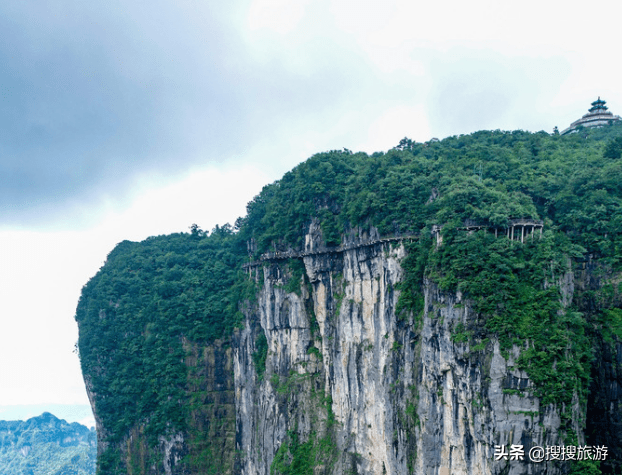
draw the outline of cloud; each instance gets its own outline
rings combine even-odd
[[[0,199],[10,209],[3,219],[19,220],[26,209],[45,209],[78,197],[122,193],[130,184],[137,171],[157,170],[174,173],[200,160],[205,150],[211,150],[215,162],[224,148],[235,150],[235,142],[226,140],[246,119],[235,89],[227,86],[238,72],[227,68],[227,56],[236,53],[235,35],[218,23],[218,16],[205,8],[197,11],[162,2],[146,4],[104,3],[35,3],[3,4],[0,9],[0,81],[3,85],[0,97]]]
[[[483,0],[472,3],[450,1],[422,4],[398,0],[386,2],[247,0],[220,3],[185,0],[177,2],[73,2],[57,0],[50,2],[11,2],[0,4],[0,199],[4,206],[0,224],[33,228],[63,221],[85,226],[93,214],[87,211],[110,201],[128,207],[141,176],[149,175],[173,181],[184,176],[187,170],[228,163],[259,162],[267,169],[282,173],[310,154],[329,149],[378,147],[377,122],[403,108],[425,115],[429,134],[438,137],[488,128],[551,129],[585,110],[583,103],[599,93],[613,106],[622,99],[615,82],[619,68],[609,58],[607,44],[615,44],[615,30],[607,14],[598,35],[586,35],[576,42],[590,12],[529,3],[519,7]],[[569,102],[581,103],[574,113]]]
[[[91,2],[19,3],[0,6],[0,198],[6,208],[0,219],[4,225],[39,226],[67,219],[67,214],[111,200],[128,204],[139,176],[152,174],[172,180],[183,176],[190,168],[234,161],[262,160],[268,166],[286,160],[289,168],[297,163],[286,157],[293,154],[300,160],[298,150],[283,149],[261,157],[250,155],[250,149],[265,149],[264,142],[276,144],[289,140],[284,135],[322,127],[323,144],[331,144],[330,124],[362,97],[362,90],[370,89],[376,80],[363,75],[366,63],[333,37],[325,41],[312,26],[318,12],[305,16],[306,10],[287,7],[278,2],[238,3],[217,9],[198,2],[130,3],[116,1],[95,3]],[[284,43],[270,35],[280,23],[266,21],[266,12],[289,12],[285,23],[299,27],[284,29],[292,41]],[[256,31],[244,31],[248,18],[255,18]],[[74,223],[86,219],[83,215],[70,216]]]
[[[250,5],[247,18],[248,26],[251,30],[268,29],[283,34],[292,32],[296,27],[305,14],[305,9],[311,0],[300,0],[293,2],[286,0],[255,0]]]
[[[108,254],[118,242],[125,240],[141,241],[152,235],[186,232],[192,223],[210,231],[216,224],[234,223],[236,218],[244,214],[246,205],[270,178],[255,166],[238,167],[214,167],[190,173],[181,181],[163,186],[146,179],[140,185],[139,195],[128,208],[119,210],[112,205],[98,210],[98,224],[89,229],[56,231],[0,230],[0,299],[3,318],[0,333],[0,393],[0,404],[87,403],[78,357],[73,351],[78,335],[74,314],[82,286],[98,271]]]
[[[515,56],[507,57],[491,51],[482,51],[456,47],[442,54],[437,54],[428,63],[432,75],[435,79],[430,88],[428,103],[430,127],[441,136],[453,135],[487,129],[501,129],[505,130],[524,129],[552,131],[553,125],[559,118],[555,109],[549,105],[555,100],[560,85],[571,73],[571,64],[562,57],[539,58]],[[423,50],[419,54],[431,56],[431,52]]]
[[[408,137],[420,142],[429,140],[431,137],[426,115],[422,107],[396,106],[386,111],[375,121],[370,126],[367,134],[369,138],[367,143],[362,146],[362,150],[370,154],[377,151],[383,151],[396,146],[402,138]]]

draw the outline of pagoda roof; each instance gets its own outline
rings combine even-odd
[[[600,127],[622,120],[619,116],[615,116],[609,111],[607,106],[605,106],[606,101],[602,100],[599,95],[597,100],[591,103],[592,107],[588,111],[582,118],[572,123],[568,128],[561,132],[562,135],[576,131],[577,126],[592,127]]]
[[[602,111],[600,110],[604,111],[608,109],[609,108],[605,106],[606,102],[606,101],[600,99],[600,95],[597,101],[592,102],[591,104],[593,107],[589,109],[589,112]]]
[[[597,100],[597,101],[592,102],[591,105],[594,106],[601,104],[603,105],[606,104],[606,101],[600,99],[600,95]]]

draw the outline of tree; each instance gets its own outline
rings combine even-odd
[[[206,233],[195,223],[193,223],[189,228],[193,237],[202,237],[206,235]]]
[[[412,149],[416,142],[406,137],[402,138],[399,143],[395,148],[395,149],[400,150],[410,150]]]
[[[617,159],[622,157],[622,137],[617,137],[610,140],[607,144],[603,153],[603,158]]]

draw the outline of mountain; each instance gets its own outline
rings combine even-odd
[[[68,424],[65,420],[61,420],[46,412],[39,416],[31,418],[26,421],[0,421],[0,475],[91,475],[95,474],[96,450],[96,436],[95,431],[77,423]]]
[[[487,131],[419,144],[407,139],[386,153],[353,153],[345,149],[315,155],[263,189],[248,205],[246,216],[208,233],[192,225],[190,233],[152,237],[140,243],[125,241],[112,250],[100,271],[84,286],[76,313],[81,363],[98,429],[98,474],[292,474],[579,474],[616,473],[622,470],[622,380],[622,126],[615,125],[564,136],[540,133]],[[536,461],[532,448],[541,446],[546,460]]]

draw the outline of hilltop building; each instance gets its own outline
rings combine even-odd
[[[567,128],[560,133],[563,135],[576,132],[579,126],[588,127],[601,127],[622,120],[621,116],[614,115],[608,111],[608,107],[604,105],[607,103],[598,96],[598,100],[591,103],[592,106],[586,114],[578,120],[574,122]]]

